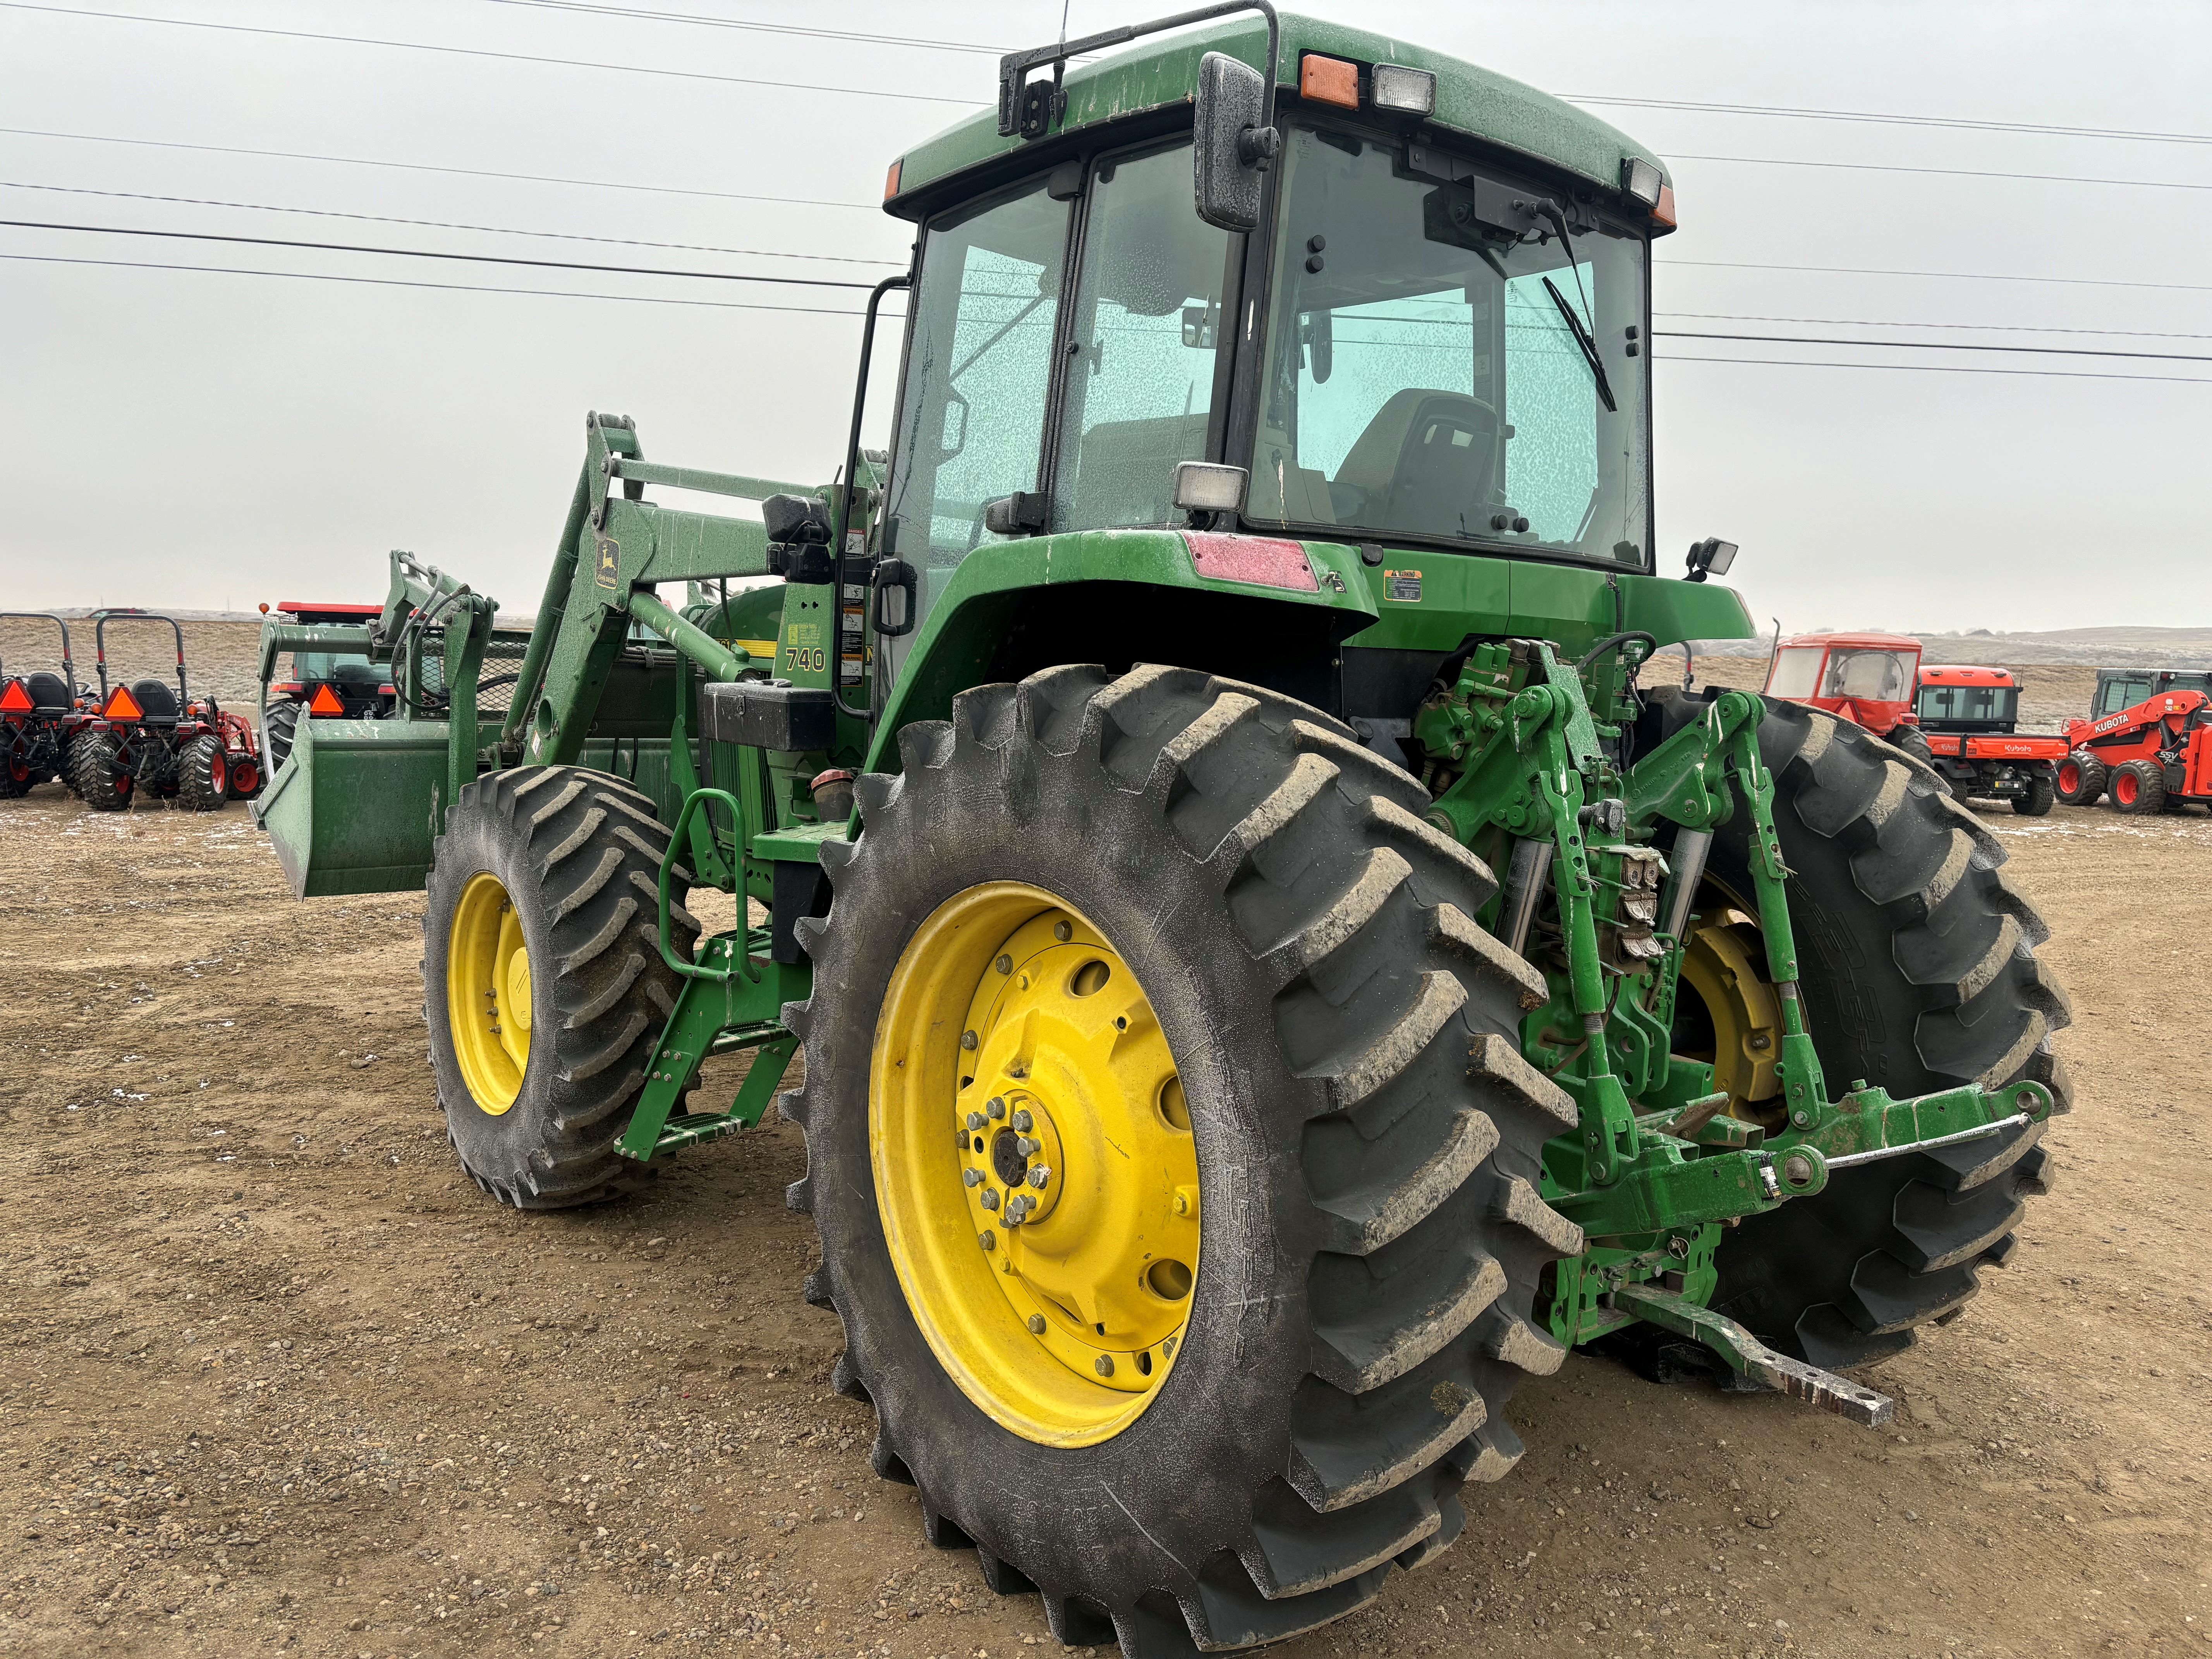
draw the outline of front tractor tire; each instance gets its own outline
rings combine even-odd
[[[1776,787],[1773,816],[1784,856],[1805,1013],[1832,1096],[1865,1079],[1901,1098],[1976,1082],[1990,1089],[2027,1077],[2050,1087],[2061,1113],[2069,1107],[2070,1084],[2051,1038],[2071,1021],[2068,999],[2033,952],[2049,930],[2002,870],[2007,855],[1993,835],[1936,783],[1850,723],[1797,704],[1769,701],[1759,741]],[[1978,1268],[2008,1260],[2026,1199],[2047,1189],[2050,1174],[2040,1122],[1952,1146],[1838,1170],[1822,1193],[1747,1218],[1722,1235],[1713,1304],[1784,1352],[1832,1370],[1869,1364],[1911,1346],[1919,1326],[1954,1316],[1978,1291]],[[1746,813],[1717,834],[1698,907],[1753,912]],[[1681,698],[1663,706],[1669,730],[1703,710],[1702,702]]]
[[[130,807],[136,791],[137,778],[121,762],[121,741],[111,732],[95,732],[77,737],[69,746],[67,759],[69,787],[95,811],[120,811]]]
[[[617,777],[585,768],[555,766],[495,772],[465,787],[448,811],[427,883],[423,976],[431,1059],[451,1139],[465,1170],[487,1194],[520,1209],[556,1209],[609,1199],[637,1183],[641,1167],[617,1153],[657,1036],[674,1006],[678,979],[661,958],[657,940],[657,874],[671,836],[648,799]],[[698,929],[678,903],[671,935],[677,950],[688,953]]]
[[[2070,805],[2094,805],[2105,793],[2110,778],[2107,767],[2092,751],[2076,749],[2057,765],[2054,780],[2057,801]]]
[[[1346,1614],[1449,1544],[1462,1528],[1461,1485],[1503,1474],[1522,1450],[1501,1409],[1524,1374],[1554,1370],[1565,1354],[1529,1318],[1539,1271],[1583,1240],[1535,1194],[1540,1146],[1575,1122],[1565,1096],[1520,1059],[1515,1030],[1542,981],[1470,920],[1495,885],[1481,861],[1420,821],[1425,793],[1319,711],[1267,690],[1180,669],[1067,667],[963,693],[951,719],[902,731],[899,773],[860,780],[861,837],[823,846],[834,897],[826,919],[799,924],[815,965],[811,998],[786,1012],[805,1044],[805,1084],[782,1106],[805,1133],[809,1165],[789,1201],[816,1221],[823,1256],[807,1295],[840,1314],[848,1346],[834,1379],[878,1413],[878,1473],[917,1484],[930,1540],[975,1549],[992,1589],[1041,1592],[1054,1636],[1152,1656],[1273,1642]]]

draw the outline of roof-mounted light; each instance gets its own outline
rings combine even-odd
[[[887,171],[883,199],[888,202],[898,193],[902,169],[902,157],[890,163]]]
[[[1676,228],[1678,222],[1674,190],[1670,185],[1661,187],[1656,203],[1652,210],[1653,221],[1670,229]]]
[[[1630,157],[1624,160],[1621,168],[1621,187],[1626,193],[1649,210],[1657,206],[1665,181],[1660,169],[1654,162],[1641,157]]]
[[[1302,56],[1299,89],[1302,98],[1355,110],[1360,106],[1358,67],[1352,63],[1308,52]]]
[[[1433,73],[1396,64],[1376,64],[1371,75],[1371,100],[1376,108],[1425,116],[1434,113],[1436,82]]]

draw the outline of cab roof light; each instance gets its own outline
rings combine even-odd
[[[902,157],[894,161],[890,166],[886,174],[884,193],[884,200],[889,202],[898,193],[902,169]]]
[[[1656,208],[1665,182],[1658,167],[1648,159],[1632,156],[1624,160],[1621,168],[1621,187],[1625,192],[1648,210]]]
[[[1425,116],[1434,112],[1436,85],[1433,73],[1396,64],[1376,64],[1371,75],[1371,99],[1376,108]]]
[[[1662,185],[1659,191],[1657,201],[1652,210],[1652,217],[1655,222],[1672,229],[1678,227],[1674,194],[1671,185]]]
[[[1308,52],[1301,58],[1299,91],[1303,98],[1357,111],[1359,106],[1359,72],[1356,64]]]

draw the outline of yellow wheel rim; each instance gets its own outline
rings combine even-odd
[[[510,1109],[518,1097],[527,1063],[532,1009],[531,968],[520,921],[503,884],[490,873],[478,873],[465,885],[449,930],[447,975],[449,1027],[463,1079],[476,1105],[488,1115],[500,1115]]]
[[[1712,1061],[1714,1091],[1730,1094],[1729,1115],[1756,1121],[1774,1117],[1781,1087],[1775,1067],[1780,1057],[1783,1025],[1778,995],[1764,972],[1764,949],[1755,920],[1748,915],[1723,903],[1700,907],[1706,919],[1693,929],[1680,969],[1681,980],[1703,1003],[1715,1033],[1713,1052],[1689,1056]]]
[[[1048,891],[1018,883],[992,883],[948,899],[921,926],[896,965],[875,1037],[870,1087],[870,1153],[886,1242],[909,1305],[938,1359],[972,1401],[1001,1425],[1037,1443],[1076,1447],[1109,1440],[1143,1413],[1164,1382],[1181,1343],[1200,1260],[1199,1174],[1188,1110],[1169,1042],[1134,973],[1094,927]]]

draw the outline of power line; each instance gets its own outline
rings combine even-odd
[[[2130,351],[2096,348],[2071,348],[1993,343],[1915,341],[1887,341],[1822,337],[1783,337],[1766,335],[1653,330],[1654,337],[1798,344],[1826,344],[1892,349],[1967,351],[2032,355],[2057,355],[2142,360],[2212,362],[2212,355]]]
[[[977,100],[859,87],[814,84],[654,66],[613,64],[455,46],[99,10],[37,3],[35,0],[0,0],[0,8],[85,18],[155,24],[240,34],[386,47],[440,54],[595,70],[622,72],[724,84],[833,94],[980,108]]]
[[[580,0],[489,0],[490,3],[517,5],[563,12],[610,15],[622,19],[684,23],[696,26],[852,41],[856,43],[897,46],[998,57],[1010,48],[973,43],[929,40],[916,37],[880,34],[804,26],[702,16],[680,13],[584,3]]]
[[[2212,339],[2212,334],[2160,331],[2142,331],[2040,325],[1829,318],[1670,311],[1655,311],[1653,316],[1703,320],[1754,321],[1814,325],[1841,325],[1887,328],[1938,329],[1987,331],[2050,333],[2123,337],[2190,339]]]
[[[588,272],[830,288],[869,291],[874,284],[822,278],[804,278],[612,265],[483,254],[410,249],[194,232],[0,219],[0,228],[203,240],[242,245],[510,265]]]
[[[1822,169],[2044,182],[2058,182],[2119,187],[2141,187],[2212,191],[2212,184],[2103,178],[1839,161],[1832,161],[1764,157],[1708,155],[1674,153],[1672,160]]]
[[[900,269],[905,261],[794,252],[555,232],[300,207],[94,189],[0,179],[0,187],[103,198],[335,218],[351,221],[680,251],[697,251],[726,254],[875,265]]]
[[[459,167],[366,158],[64,132],[57,131],[0,126],[0,133],[88,143],[155,148],[307,161],[461,176],[705,198],[836,208],[880,213],[880,204],[784,197]]]
[[[1567,100],[1586,105],[1844,122],[2091,138],[2195,144],[2212,143],[2212,135],[2203,135],[1946,117],[1900,115],[1893,113],[1759,105],[1626,98],[1605,95],[1560,94]]]
[[[1966,273],[1883,268],[1844,267],[1669,258],[1653,261],[1660,268],[1696,267],[1829,274],[1865,275],[1985,281],[2017,282],[2048,284],[2119,287],[2171,291],[2212,292],[2212,284],[2161,283],[2127,279],[2099,279],[2039,276],[2014,273]]]
[[[2100,372],[2001,368],[1976,365],[1934,365],[1692,356],[1671,354],[1655,356],[1654,362],[1717,363],[1746,366],[1838,368],[1897,372],[1972,374],[2021,378],[2092,379],[2162,384],[2212,384],[2212,378],[2167,375],[2127,374]]]
[[[352,275],[0,252],[0,260],[107,268],[245,276],[452,292],[579,299],[797,314],[860,317],[866,314],[862,310],[678,297],[441,283]]]

